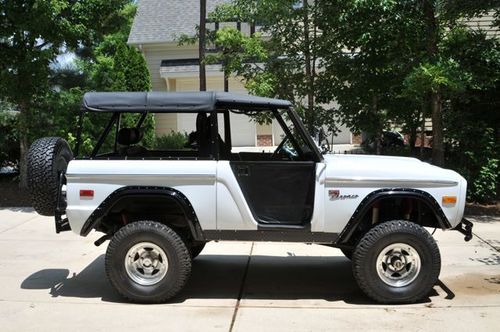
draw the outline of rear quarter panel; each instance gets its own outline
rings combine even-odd
[[[67,171],[67,214],[72,230],[79,235],[85,222],[93,212],[111,193],[120,188],[127,186],[167,187],[176,189],[183,193],[192,204],[203,229],[216,229],[216,215],[214,207],[216,203],[215,181],[216,177],[216,161],[188,160],[74,160],[69,163]],[[94,190],[94,197],[90,198],[79,197],[82,189]]]

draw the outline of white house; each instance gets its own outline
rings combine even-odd
[[[138,10],[129,36],[128,43],[137,47],[143,52],[151,75],[153,91],[199,91],[199,74],[198,45],[179,46],[177,39],[183,34],[194,36],[196,27],[199,23],[199,0],[139,0],[138,5]],[[274,145],[274,141],[280,141],[278,138],[282,133],[278,125],[261,125],[248,121],[247,117],[231,114],[232,130],[237,133],[233,142],[233,146],[265,146]],[[194,129],[194,118],[188,115],[165,114],[156,117],[156,131],[158,135],[170,133],[172,131],[189,132]],[[208,65],[206,69],[207,77],[207,90],[223,91],[223,76],[220,65]],[[352,133],[346,128],[342,128],[341,132],[333,139],[333,143],[340,144],[352,144]],[[236,93],[248,94],[240,79],[232,77],[229,81],[229,91]],[[230,2],[227,0],[207,0],[207,13],[211,12],[218,4]],[[248,25],[242,24],[242,31],[249,30]]]

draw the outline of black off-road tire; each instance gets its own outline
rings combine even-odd
[[[122,227],[119,231],[115,233],[107,249],[105,260],[105,268],[107,276],[109,280],[118,293],[132,302],[141,303],[162,303],[172,298],[183,288],[190,276],[191,270],[191,257],[188,249],[180,236],[171,228],[163,224],[152,221],[137,221]],[[125,265],[125,261],[128,251],[137,244],[144,243],[152,243],[161,248],[168,258],[168,268],[165,276],[155,284],[149,285],[141,284],[133,280],[127,272]]]
[[[412,222],[400,220],[381,223],[366,233],[356,247],[353,254],[353,274],[359,286],[367,296],[380,303],[390,304],[395,303],[413,303],[428,295],[439,276],[441,265],[440,253],[437,244],[429,232],[422,227]],[[390,285],[382,280],[377,271],[377,258],[382,251],[389,246],[396,243],[401,243],[412,246],[418,254],[420,261],[420,268],[414,280],[403,286]]]
[[[41,215],[48,216],[54,216],[56,207],[59,188],[59,172],[66,171],[68,163],[74,157],[67,141],[59,137],[44,137],[36,140],[30,147],[27,158],[27,179],[30,198],[35,211]]]
[[[352,249],[340,249],[341,251],[344,255],[344,256],[350,260],[352,260],[352,258],[354,250]]]
[[[206,242],[197,242],[193,244],[190,247],[191,258],[194,259],[202,252],[206,244]]]

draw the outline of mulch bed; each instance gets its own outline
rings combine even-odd
[[[19,188],[19,184],[17,180],[17,176],[7,175],[0,175],[0,207],[30,207],[31,205],[28,194],[27,190],[23,190]]]
[[[495,203],[497,204],[483,205],[475,203],[467,203],[465,209],[465,215],[477,215],[496,216],[500,216],[500,202]]]
[[[19,188],[19,184],[17,180],[17,176],[7,175],[2,175],[0,178],[0,207],[27,207],[31,206],[27,190],[23,190]],[[475,203],[467,203],[465,210],[465,215],[477,215],[500,216],[500,201],[495,204],[487,205],[483,205]]]

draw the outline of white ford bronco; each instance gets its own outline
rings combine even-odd
[[[110,239],[105,258],[105,269],[110,282],[121,295],[134,302],[155,303],[167,301],[181,291],[190,276],[192,260],[200,253],[207,242],[214,240],[302,242],[338,247],[351,260],[355,279],[366,295],[380,303],[412,303],[426,296],[438,279],[441,264],[439,250],[432,236],[424,227],[459,230],[468,241],[472,236],[472,224],[463,218],[467,182],[457,173],[410,158],[361,155],[323,155],[309,135],[288,101],[215,92],[164,93],[158,92],[86,93],[82,104],[75,156],[78,156],[83,116],[109,115],[109,120],[89,157],[75,157],[64,139],[55,137],[41,138],[32,144],[28,158],[28,176],[33,206],[38,213],[55,217],[56,232],[71,230],[84,237],[94,230],[104,234],[95,244],[99,245]],[[185,148],[174,150],[150,149],[141,144],[144,122],[149,113],[159,117],[168,115],[180,122],[192,120],[192,131]],[[252,152],[232,147],[240,134],[231,129],[232,121],[247,121],[260,115],[273,120],[282,129],[282,140],[272,152]],[[121,126],[121,119],[126,113],[135,115],[137,122],[131,127]]]

